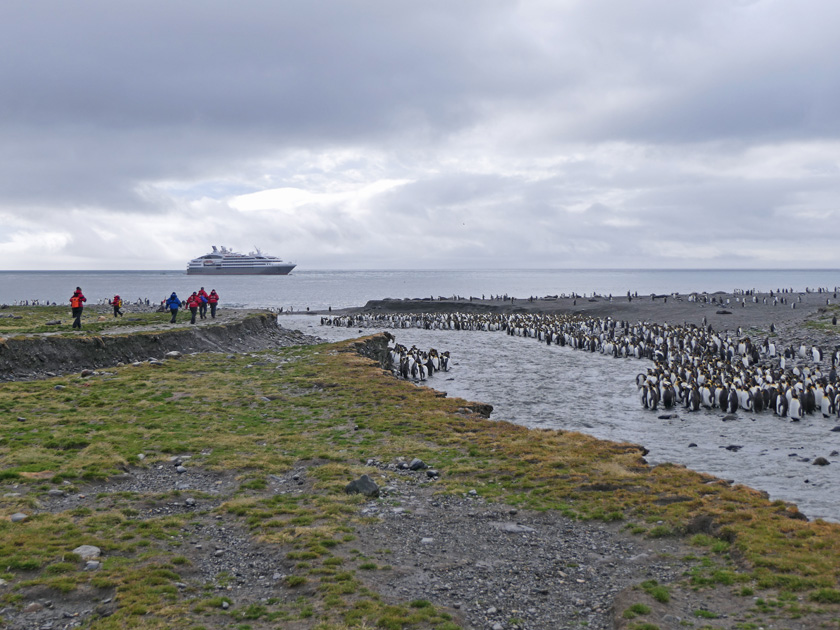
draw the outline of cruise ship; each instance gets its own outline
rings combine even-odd
[[[288,275],[297,264],[284,262],[280,258],[264,254],[259,249],[246,255],[230,250],[223,246],[219,248],[212,246],[212,252],[191,260],[187,265],[187,275]]]

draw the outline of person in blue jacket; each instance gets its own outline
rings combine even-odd
[[[173,291],[170,297],[166,300],[165,305],[169,310],[171,314],[171,318],[170,323],[176,323],[177,314],[179,309],[182,304],[177,296],[176,292]]]

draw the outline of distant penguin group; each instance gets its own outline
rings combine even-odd
[[[532,338],[541,342],[621,358],[647,358],[655,364],[636,379],[641,405],[649,410],[670,409],[681,406],[690,411],[717,409],[726,414],[734,414],[740,410],[758,413],[768,411],[795,422],[817,413],[825,418],[840,417],[840,388],[836,369],[840,361],[840,345],[830,355],[831,365],[827,367],[825,354],[819,346],[803,343],[782,349],[769,335],[759,342],[739,329],[736,333],[716,333],[708,323],[702,326],[620,321],[607,317],[593,317],[575,314],[516,313],[512,314],[434,313],[388,313],[321,318],[324,325],[461,330],[502,331],[508,335]],[[427,352],[395,346],[392,359],[402,377],[423,380],[437,370],[444,358],[434,350]],[[775,333],[775,326],[770,324],[771,335]]]

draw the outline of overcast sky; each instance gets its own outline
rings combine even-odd
[[[246,252],[256,247],[309,269],[568,268],[839,268],[840,251],[840,3],[835,0],[556,0],[515,2],[490,0],[358,1],[277,0],[219,1],[8,0],[0,5],[0,269],[180,269],[215,243]]]

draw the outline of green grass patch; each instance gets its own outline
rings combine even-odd
[[[670,590],[665,586],[660,584],[655,580],[647,580],[640,585],[643,590],[655,600],[661,603],[668,603],[670,600]]]

